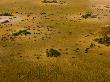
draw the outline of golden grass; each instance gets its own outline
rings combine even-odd
[[[5,2],[4,3],[0,5],[0,12],[12,12],[16,18],[16,16],[21,17],[21,21],[17,21],[16,23],[12,23],[0,24],[0,78],[0,82],[109,82],[110,80],[110,57],[109,55],[110,47],[109,47],[95,43],[93,40],[96,36],[97,35],[95,35],[102,25],[103,26],[110,23],[109,22],[109,21],[105,19],[88,19],[86,20],[81,18],[81,14],[82,14],[88,11],[93,11],[88,0],[64,0],[67,2],[63,4],[45,4],[41,2],[41,0],[8,0],[1,0]],[[59,49],[62,54],[62,55],[56,58],[54,57],[47,57],[46,54],[46,49],[51,49],[49,48]],[[15,32],[21,29],[29,29],[32,33],[31,35],[13,37],[11,33]],[[95,46],[89,49],[88,53],[85,53],[86,48],[90,47],[91,43],[95,44]],[[14,40],[10,39],[10,36],[14,38]],[[103,17],[103,13],[99,16]]]

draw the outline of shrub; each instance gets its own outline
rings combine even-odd
[[[1,16],[14,16],[10,13],[3,13],[1,14],[0,15]]]
[[[50,57],[57,57],[61,55],[61,53],[57,50],[50,48],[52,49],[47,50],[47,56]]]
[[[31,34],[32,33],[26,30],[20,30],[17,32],[13,33],[14,36],[23,35]]]
[[[106,38],[108,39],[100,38],[95,39],[95,41],[101,44],[108,45],[110,45],[110,37]]]
[[[97,38],[93,41],[99,42],[98,43],[106,45],[110,45],[110,26],[108,26],[101,28],[101,30],[99,32],[99,38]]]
[[[44,0],[41,2],[46,3],[57,3],[57,0]]]

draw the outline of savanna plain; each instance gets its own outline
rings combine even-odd
[[[110,82],[110,0],[0,0],[0,82]]]

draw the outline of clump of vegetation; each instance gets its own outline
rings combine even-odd
[[[51,48],[51,49],[48,50],[48,48],[46,53],[48,57],[57,57],[61,55],[61,53],[57,50]]]
[[[0,14],[0,16],[14,16],[10,13],[6,13],[8,12]]]
[[[30,34],[32,33],[27,30],[20,30],[17,32],[13,33],[13,36],[26,35]]]
[[[86,12],[86,14],[81,16],[81,17],[86,19],[92,16],[92,12]]]
[[[95,41],[101,44],[108,45],[110,45],[110,26],[108,26],[101,28],[101,29],[99,33],[99,38],[96,38]]]
[[[44,0],[41,2],[46,3],[57,3],[57,0]]]
[[[94,13],[91,12],[85,12],[87,13],[81,16],[81,17],[86,19],[90,17],[91,18],[96,18],[98,16],[92,14]]]
[[[108,39],[99,38],[95,39],[95,41],[101,44],[108,45],[110,45],[110,37],[106,38]]]

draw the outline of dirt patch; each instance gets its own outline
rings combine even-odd
[[[21,19],[21,17],[17,16],[0,16],[0,24],[8,23],[12,23],[19,22]]]

